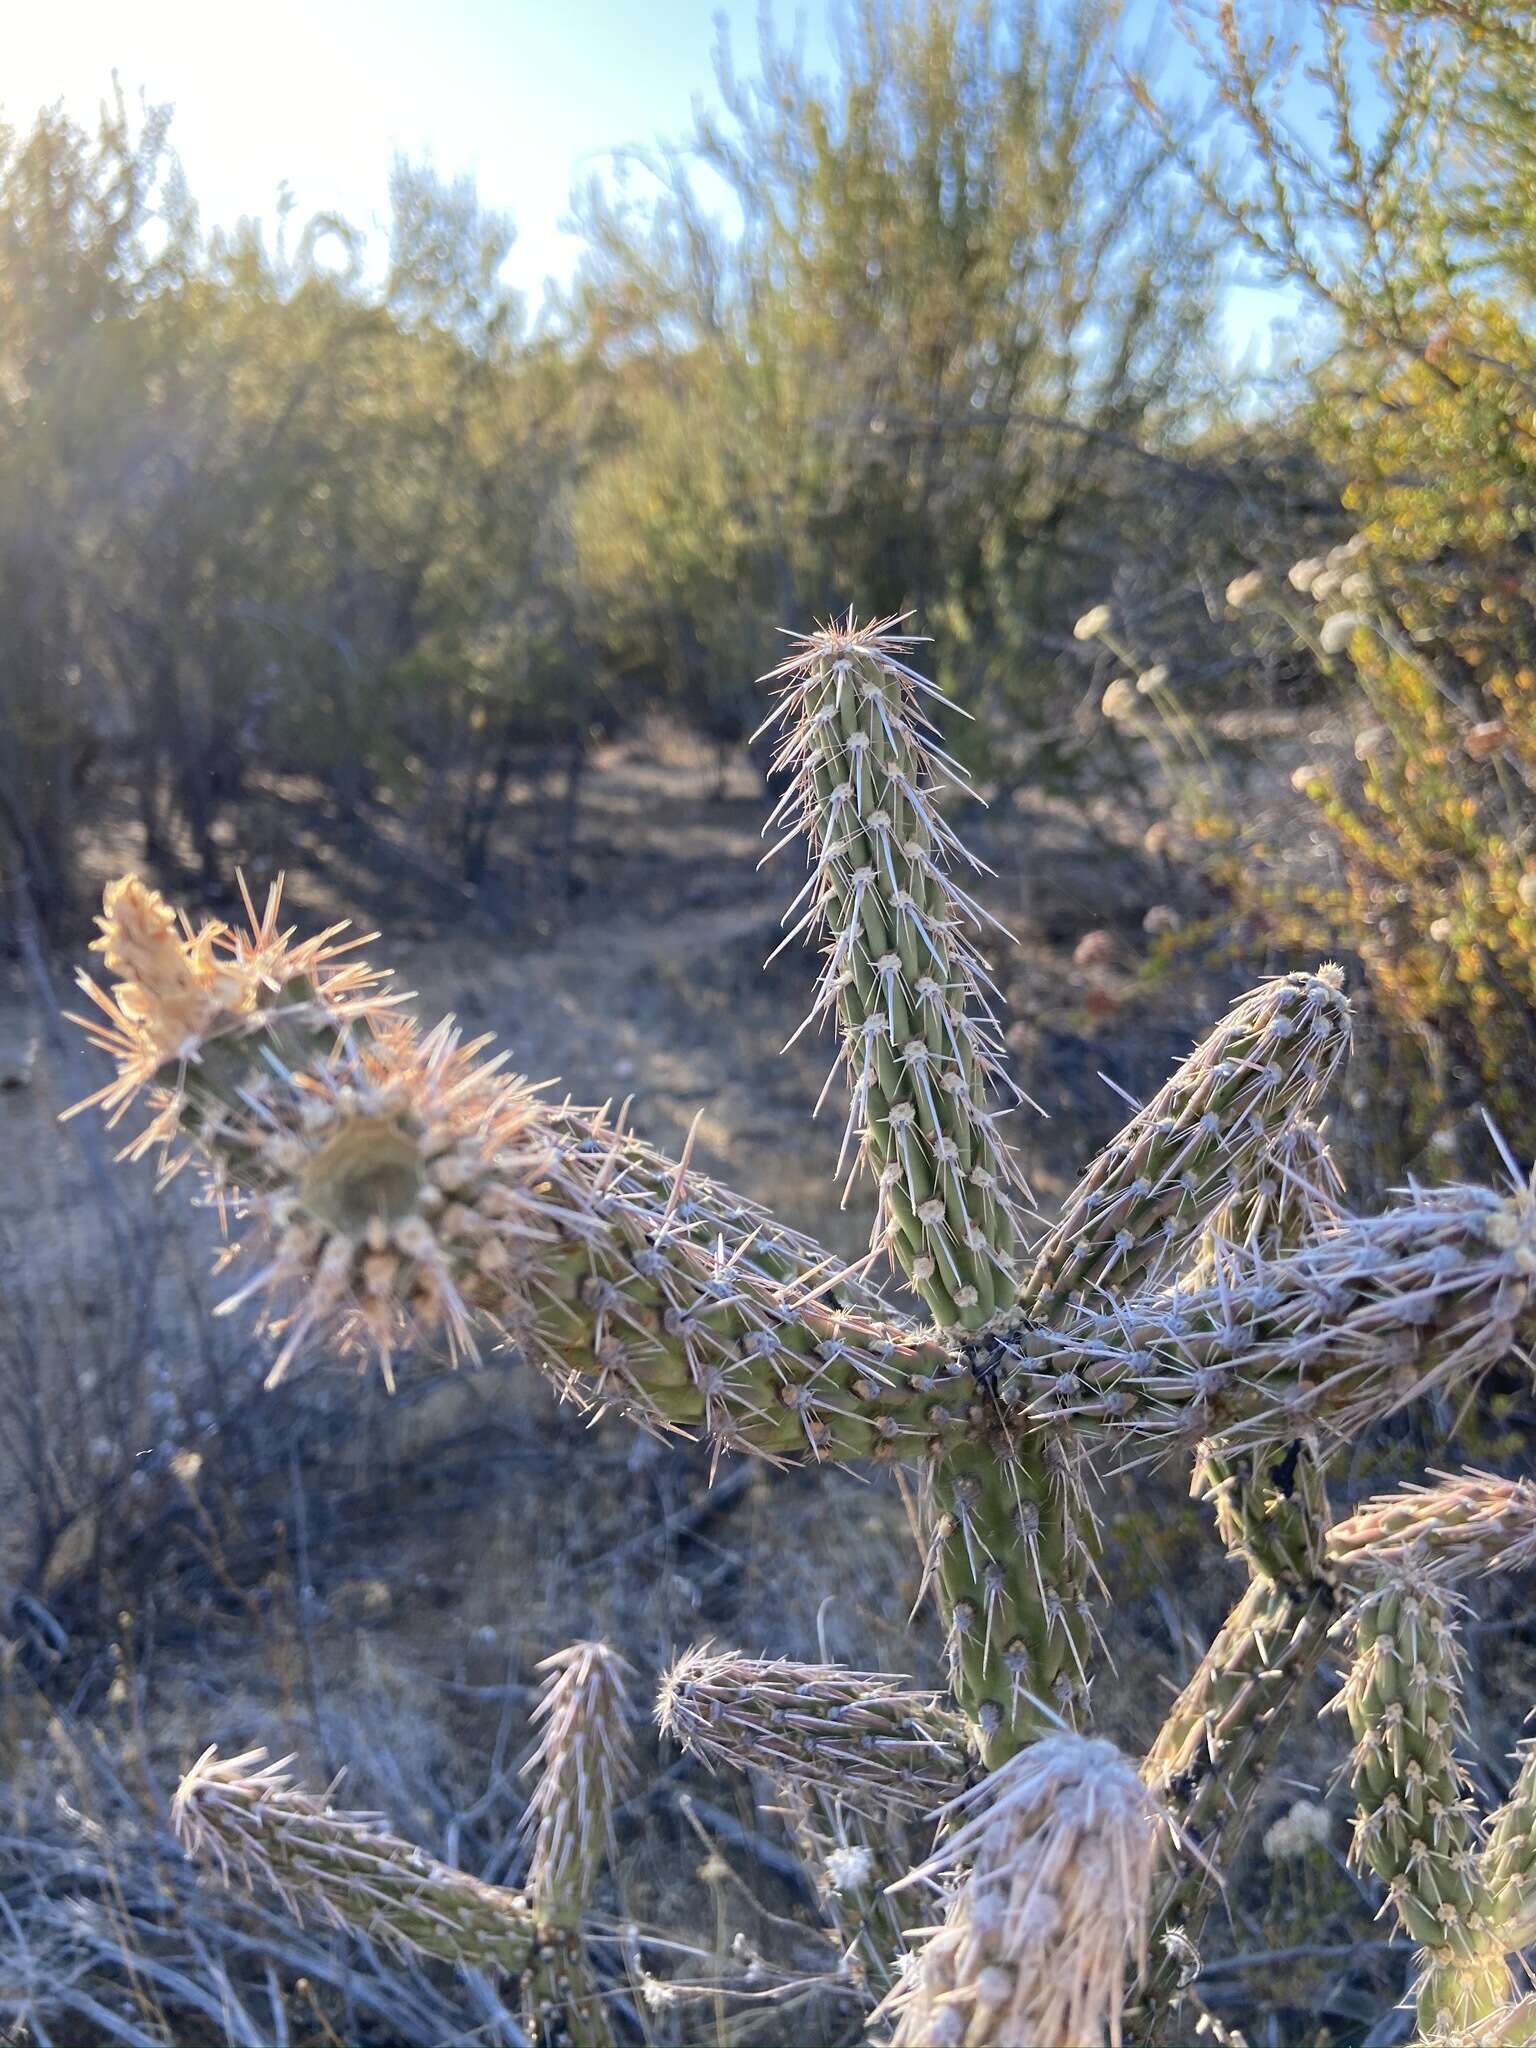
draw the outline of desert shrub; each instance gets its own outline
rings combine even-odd
[[[1393,1103],[1383,1160],[1399,1164],[1482,1106],[1520,1150],[1536,1137],[1523,1071],[1536,1047],[1533,653],[1532,492],[1533,474],[1530,193],[1536,53],[1527,28],[1481,10],[1427,3],[1374,14],[1375,57],[1354,12],[1321,3],[1304,15],[1307,97],[1280,38],[1265,40],[1249,14],[1227,9],[1210,39],[1191,38],[1247,159],[1193,153],[1145,85],[1142,101],[1240,241],[1317,308],[1311,387],[1300,416],[1337,493],[1337,523],[1318,543],[1261,521],[1249,529],[1225,610],[1235,659],[1255,667],[1286,643],[1341,706],[1343,726],[1293,776],[1302,809],[1256,828],[1224,790],[1219,762],[1186,746],[1198,677],[1128,613],[1106,631],[1138,637],[1137,663],[1170,679],[1139,706],[1123,691],[1105,707],[1174,756],[1180,800],[1240,921],[1285,952],[1331,944],[1361,963],[1391,1047],[1381,1080]],[[1317,135],[1316,151],[1296,148],[1297,132]]]

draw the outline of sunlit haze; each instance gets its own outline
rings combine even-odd
[[[0,105],[11,125],[25,125],[39,106],[59,100],[77,120],[90,121],[116,73],[129,97],[174,104],[172,140],[207,225],[227,225],[245,214],[273,218],[279,187],[287,182],[299,217],[334,207],[365,228],[381,224],[391,155],[429,156],[442,173],[474,172],[484,201],[512,212],[519,233],[509,273],[521,288],[537,293],[545,276],[567,277],[577,244],[560,230],[573,184],[600,170],[612,148],[685,128],[694,97],[710,89],[715,20],[724,14],[743,56],[755,45],[753,0],[672,0],[643,8],[628,0],[436,0],[268,0],[261,6],[156,0],[127,11],[110,0],[46,7],[9,1]]]
[[[685,131],[696,99],[711,96],[717,24],[726,21],[739,63],[749,66],[756,48],[757,0],[661,0],[643,7],[628,0],[338,0],[269,0],[262,6],[154,0],[128,11],[111,0],[80,0],[50,7],[7,0],[0,114],[23,128],[40,106],[60,102],[77,121],[90,124],[116,73],[130,101],[173,104],[172,138],[206,226],[227,226],[247,215],[272,223],[285,186],[298,219],[332,208],[374,234],[383,225],[390,162],[396,153],[430,160],[443,174],[474,173],[484,202],[510,212],[518,229],[508,277],[536,301],[547,279],[568,280],[578,251],[578,239],[563,230],[573,186],[608,168],[615,148]],[[1225,324],[1231,345],[1245,348],[1289,302],[1267,290],[1238,287],[1228,295]],[[812,58],[830,54],[825,12],[817,5],[798,16]],[[782,4],[773,11],[783,34],[798,15]]]

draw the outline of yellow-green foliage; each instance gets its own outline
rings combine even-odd
[[[1333,150],[1309,164],[1287,151],[1285,122],[1297,107],[1278,48],[1249,38],[1233,12],[1202,54],[1250,154],[1248,186],[1221,183],[1215,156],[1185,158],[1235,232],[1328,312],[1331,342],[1313,379],[1307,426],[1357,532],[1345,545],[1303,564],[1295,536],[1260,535],[1248,544],[1261,567],[1228,588],[1241,633],[1286,623],[1345,694],[1359,725],[1354,764],[1311,762],[1293,777],[1332,858],[1299,885],[1231,822],[1213,867],[1239,907],[1284,947],[1333,943],[1357,955],[1410,1076],[1403,1090],[1410,1149],[1451,1109],[1485,1103],[1518,1147],[1536,1135],[1528,1074],[1536,1045],[1536,346],[1530,315],[1536,148],[1536,39],[1502,10],[1467,0],[1418,0],[1378,15],[1369,42],[1348,10],[1317,0],[1306,16]],[[1361,83],[1369,63],[1376,72],[1373,110]],[[1154,121],[1168,117],[1144,89]]]

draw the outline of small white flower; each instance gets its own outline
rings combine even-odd
[[[1270,1825],[1264,1837],[1264,1851],[1271,1861],[1291,1860],[1303,1857],[1315,1848],[1327,1848],[1332,1832],[1332,1816],[1325,1805],[1304,1799],[1296,1801],[1286,1813]]]
[[[1136,687],[1139,694],[1150,695],[1165,686],[1169,679],[1169,670],[1165,664],[1158,663],[1141,673],[1137,678]]]
[[[1240,611],[1250,604],[1263,590],[1266,581],[1263,570],[1254,569],[1232,580],[1226,588],[1225,597],[1229,608]]]
[[[1321,558],[1308,558],[1293,565],[1288,574],[1288,579],[1292,587],[1303,594],[1310,593],[1314,580],[1323,570],[1324,564]]]

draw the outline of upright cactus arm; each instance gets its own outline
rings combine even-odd
[[[835,1017],[851,1094],[848,1134],[877,1180],[876,1244],[890,1253],[942,1328],[980,1332],[1014,1300],[1027,1191],[997,1123],[1002,1108],[1022,1098],[1005,1075],[987,971],[973,943],[983,915],[952,879],[953,864],[968,857],[936,806],[942,783],[964,787],[962,774],[939,752],[922,706],[936,694],[906,660],[912,643],[885,623],[859,628],[851,618],[802,640],[775,677],[783,689],[772,720],[784,735],[777,763],[792,779],[779,816],[807,845],[812,875],[789,917],[824,943],[826,961],[813,1014]],[[1081,1498],[1050,1432],[1004,1427],[987,1387],[985,1346],[963,1348],[965,1420],[936,1440],[925,1489],[930,1572],[948,1631],[950,1683],[990,1767],[1062,1713],[1075,1713],[1085,1695],[1092,1637],[1081,1610],[1092,1568],[1092,1527],[1073,1520]]]
[[[495,1973],[520,1976],[535,1958],[536,1929],[533,1911],[525,1895],[485,1884],[387,1831],[377,1815],[340,1810],[294,1783],[282,1762],[269,1762],[263,1750],[223,1759],[210,1747],[180,1781],[171,1813],[177,1836],[190,1856],[216,1871],[222,1881],[275,1892],[295,1919],[320,1917],[401,1950]]]
[[[1039,1428],[1064,1410],[1057,1428],[1076,1434],[1083,1426],[1082,1398],[1101,1368],[1093,1345],[1080,1359],[1073,1352],[1072,1298],[1099,1303],[1105,1289],[1174,1271],[1229,1190],[1282,1139],[1289,1121],[1320,1098],[1348,1050],[1349,1014],[1335,972],[1270,981],[1244,998],[1090,1169],[1039,1252],[1011,1322],[987,1339],[986,1362],[1007,1389],[1002,1398],[1009,1421]],[[1019,1699],[1021,1689],[1072,1719],[1081,1707],[1092,1644],[1087,1598],[1093,1573],[1093,1521],[1081,1511],[1066,1437],[1046,1432],[1028,1464],[987,1456],[988,1445],[956,1445],[935,1473],[936,1527],[968,1536],[943,1548],[937,1564],[951,1622],[952,1658],[967,1681],[961,1695],[977,1718],[997,1717],[1005,1744],[1032,1730]],[[1050,1360],[1039,1398],[1008,1407],[1024,1390],[1016,1365],[1033,1350]],[[1119,1382],[1104,1390],[1106,1414],[1134,1420],[1138,1408]],[[1036,1326],[1052,1310],[1067,1327],[1059,1340]],[[1035,1551],[1019,1556],[1021,1529]],[[1156,1402],[1139,1412],[1159,1419]]]
[[[1018,1297],[1020,1306],[1037,1322],[1052,1318],[1074,1297],[1094,1303],[1107,1292],[1130,1293],[1173,1275],[1214,1219],[1254,1184],[1254,1172],[1292,1123],[1318,1105],[1348,1056],[1352,1023],[1340,969],[1326,965],[1314,974],[1296,973],[1265,982],[1244,997],[1090,1165],[1037,1252]]]
[[[537,1915],[565,1928],[579,1925],[588,1908],[605,1858],[613,1848],[613,1816],[633,1776],[627,1683],[634,1675],[630,1665],[604,1642],[583,1640],[545,1659],[538,1667],[544,1679],[534,1716],[542,1731],[529,1768],[536,1775],[524,1822],[532,1847],[527,1889]]]
[[[1358,1812],[1352,1853],[1386,1885],[1391,1906],[1404,1930],[1421,1948],[1416,2002],[1422,2031],[1470,2027],[1503,2009],[1510,2000],[1510,1981],[1480,1853],[1481,1831],[1455,1745],[1460,1723],[1461,1663],[1454,1627],[1453,1596],[1411,1565],[1387,1568],[1348,1619],[1353,1661],[1340,1699],[1355,1739],[1350,1778]]]
[[[291,948],[266,933],[187,938],[157,897],[130,880],[109,890],[101,946],[125,982],[99,1000],[117,1020],[97,1035],[112,1049],[120,1075],[94,1097],[119,1115],[141,1090],[153,1093],[151,1126],[133,1150],[183,1143],[237,1227],[247,1278],[226,1307],[255,1296],[280,1344],[272,1378],[280,1377],[303,1344],[324,1336],[389,1362],[397,1346],[434,1338],[471,1357],[482,1337],[518,1344],[582,1405],[615,1405],[652,1430],[683,1432],[772,1459],[884,1457],[922,1453],[964,1391],[941,1375],[942,1348],[914,1338],[865,1290],[840,1280],[835,1261],[749,1203],[650,1150],[608,1114],[552,1104],[444,1022],[426,1033],[380,995],[379,980],[358,967],[327,968],[327,941]]]
[[[626,1682],[634,1673],[606,1643],[589,1640],[572,1645],[541,1663],[544,1681],[535,1716],[542,1730],[530,1767],[537,1775],[523,1823],[533,1845],[526,1887],[536,1923],[534,1951],[524,1985],[524,2008],[532,2041],[540,2048],[612,2048],[612,2028],[581,1931],[603,1863],[613,1846],[613,1815],[633,1775]]]
[[[1519,1771],[1510,1794],[1490,1819],[1482,1873],[1488,1913],[1502,1950],[1512,1956],[1536,1943],[1536,1744],[1528,1742],[1521,1746]]]
[[[1300,1701],[1323,1656],[1338,1607],[1332,1589],[1323,1584],[1308,1595],[1262,1578],[1253,1578],[1167,1716],[1142,1768],[1146,1783],[1171,1821],[1175,1859],[1154,1899],[1152,1960],[1137,1993],[1134,2039],[1161,2038],[1187,1981],[1206,1916],[1250,1824],[1270,1766],[1294,1720]]]
[[[787,819],[790,838],[804,837],[812,870],[790,935],[805,931],[823,940],[826,961],[812,1014],[835,1017],[850,1085],[849,1139],[874,1171],[879,1205],[875,1241],[897,1261],[940,1325],[977,1328],[1013,1295],[1023,1184],[1012,1154],[998,1131],[999,1104],[1022,1098],[1005,1078],[987,971],[970,938],[985,916],[952,879],[953,862],[970,859],[936,807],[942,784],[966,788],[963,772],[939,751],[922,703],[939,695],[905,660],[914,640],[893,631],[896,619],[860,627],[849,618],[797,641],[795,653],[769,679],[782,687],[770,724],[783,734],[776,765],[792,779],[769,829]]]

